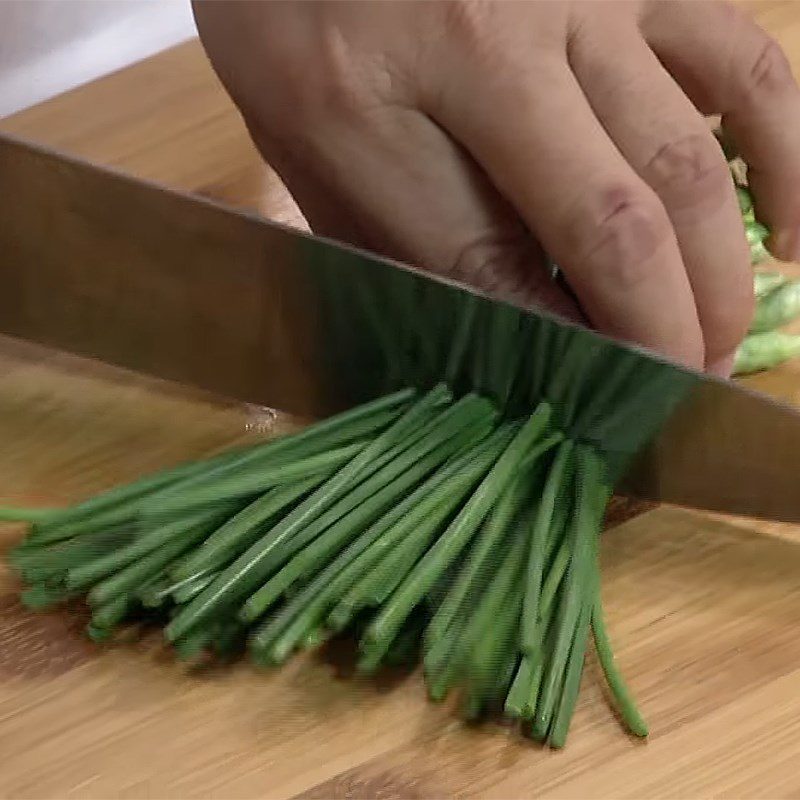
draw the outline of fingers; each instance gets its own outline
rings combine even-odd
[[[270,149],[265,154],[285,181],[316,233],[342,240],[437,273],[524,306],[542,305],[573,321],[583,319],[575,303],[550,278],[539,246],[515,214],[465,154],[432,122],[417,112],[389,107],[366,126],[351,126],[343,120],[329,121],[324,148],[314,145],[304,151],[302,162]]]
[[[252,136],[265,159],[277,170],[315,233],[326,235],[436,272],[524,305],[541,304],[571,319],[582,319],[576,304],[550,279],[539,246],[510,206],[502,200],[479,169],[442,130],[413,108],[413,98],[404,94],[409,83],[392,65],[401,59],[387,56],[387,51],[416,43],[415,29],[404,24],[405,4],[390,4],[367,9],[361,4],[280,4],[236,3],[236,13],[231,13],[231,3],[208,2],[194,3],[197,21],[215,69],[241,109]],[[242,49],[258,57],[244,69],[237,55]],[[392,37],[371,36],[387,23]]]
[[[656,192],[669,215],[692,288],[705,346],[705,369],[728,378],[731,358],[746,332],[753,313],[753,286],[749,255],[730,172],[706,122],[657,60],[634,26],[622,24],[598,37],[598,26],[587,26],[571,42],[570,63],[595,113],[627,161],[644,181]],[[608,48],[626,55],[624,59],[608,59]]]
[[[789,64],[780,47],[745,14],[732,5],[714,2],[652,3],[642,22],[644,34],[659,57],[680,82],[691,98],[705,113],[721,113],[723,123],[749,167],[749,178],[755,197],[757,214],[772,230],[771,249],[779,258],[800,260],[800,94]]]
[[[525,60],[509,69],[491,69],[467,51],[452,55],[458,59],[449,82],[444,75],[427,98],[429,113],[471,152],[563,270],[585,313],[596,327],[609,335],[641,344],[682,363],[701,369],[704,363],[702,335],[691,288],[669,218],[658,197],[626,162],[598,121],[562,55]]]

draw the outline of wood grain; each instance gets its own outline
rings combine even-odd
[[[329,651],[298,659],[280,671],[262,673],[247,664],[193,673],[169,659],[152,635],[101,648],[84,640],[78,613],[30,614],[16,603],[16,584],[8,572],[0,572],[0,798],[290,798],[546,797],[551,798],[800,798],[800,567],[799,528],[719,517],[662,507],[634,517],[605,534],[603,545],[604,593],[619,660],[652,727],[648,743],[633,742],[622,733],[607,705],[594,662],[588,668],[569,746],[561,753],[544,752],[501,727],[464,728],[449,708],[427,704],[419,676],[391,676],[378,684],[346,675],[348,659]],[[0,501],[58,505],[156,468],[292,424],[264,409],[247,407],[6,340],[0,342]],[[216,82],[197,44],[192,42],[1,122],[1,128],[151,179],[303,224],[274,173],[260,165],[239,118]],[[748,3],[764,25],[782,40],[796,69],[800,68],[800,4],[776,1]],[[749,382],[800,405],[800,364],[793,364]],[[0,527],[0,548],[19,538],[19,527]]]
[[[276,174],[261,162],[241,119],[215,77],[197,40],[189,42],[39,105],[0,120],[0,130],[46,144],[69,153],[124,170],[129,174],[226,202],[237,207],[258,209],[276,220],[304,227],[303,217]]]

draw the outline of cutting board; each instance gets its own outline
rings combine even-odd
[[[572,734],[564,752],[546,752],[498,724],[468,729],[448,707],[428,704],[419,675],[390,674],[375,682],[354,677],[347,648],[299,657],[280,671],[260,671],[248,664],[192,671],[172,660],[156,636],[145,632],[110,646],[92,645],[82,633],[85,620],[78,611],[32,614],[19,607],[13,576],[0,571],[0,797],[303,798],[565,797],[582,798],[800,797],[800,529],[660,507],[621,522],[631,509],[621,509],[603,540],[603,591],[618,658],[652,728],[649,742],[633,741],[622,732],[608,706],[594,660],[588,664]],[[65,503],[156,468],[294,425],[268,409],[241,405],[4,339],[0,343],[0,498],[27,504]],[[261,166],[238,119],[194,42],[6,120],[0,128],[157,180],[303,224],[274,174]],[[788,1],[755,3],[760,20],[782,40],[800,68],[800,6]],[[748,381],[763,390],[800,404],[800,363]],[[17,540],[19,527],[0,527],[0,549]]]

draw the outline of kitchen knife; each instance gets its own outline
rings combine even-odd
[[[644,499],[779,520],[800,521],[795,475],[800,459],[800,415],[790,408],[738,386],[696,373],[560,320],[541,310],[518,308],[509,298],[486,296],[470,288],[192,196],[174,192],[7,137],[0,137],[0,332],[121,366],[304,416],[322,416],[408,381],[427,385],[442,379],[487,393],[518,412],[541,390],[544,371],[552,372],[563,352],[582,354],[571,369],[592,371],[593,379],[579,382],[592,397],[608,395],[623,372],[639,394],[634,421],[623,405],[603,423],[603,443],[619,456],[620,491]],[[569,380],[561,383],[562,401],[575,403]],[[589,419],[580,433],[588,438],[599,434]],[[616,364],[613,375],[602,372],[605,364]],[[656,435],[641,453],[641,443]]]

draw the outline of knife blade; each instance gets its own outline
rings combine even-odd
[[[508,297],[492,296],[389,260],[196,197],[169,190],[5,136],[0,136],[0,332],[142,372],[307,417],[322,416],[408,381],[426,385],[443,379],[483,392],[520,411],[541,391],[544,372],[554,370],[563,352],[580,353],[572,374],[592,371],[592,380],[561,380],[559,403],[579,403],[573,387],[580,383],[596,402],[624,377],[639,393],[635,425],[622,407],[600,422],[584,418],[577,435],[600,437],[617,458],[621,492],[644,499],[778,520],[800,521],[794,476],[800,451],[800,416],[794,409],[736,385],[690,371],[557,318],[542,309],[519,308]],[[614,374],[604,374],[601,364],[617,364]]]

